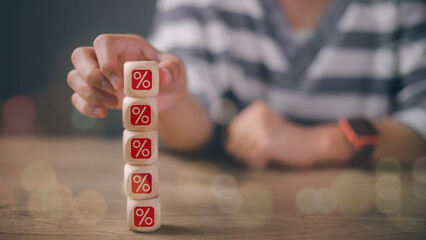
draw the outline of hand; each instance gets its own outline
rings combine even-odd
[[[76,108],[82,113],[88,116],[102,118],[106,116],[108,108],[121,108],[124,96],[123,87],[123,64],[127,61],[157,61],[159,65],[160,92],[158,96],[159,114],[166,112],[186,96],[186,83],[185,68],[181,59],[174,55],[158,51],[153,47],[143,38],[136,35],[126,35],[102,34],[95,39],[92,47],[80,47],[74,50],[71,57],[75,69],[71,70],[68,75],[67,80],[69,85],[75,92],[72,96],[72,101]]]
[[[273,160],[285,165],[293,167],[304,168],[312,166],[318,156],[319,158],[320,137],[319,132],[312,127],[303,127],[290,122],[275,113],[264,102],[255,102],[242,111],[231,123],[228,130],[229,137],[226,146],[226,150],[238,160],[252,167],[263,167]]]

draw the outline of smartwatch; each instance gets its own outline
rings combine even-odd
[[[378,132],[371,122],[365,119],[355,119],[340,118],[338,124],[341,129],[345,135],[347,139],[352,145],[354,147],[355,151],[354,155],[351,157],[350,162],[351,165],[357,167],[364,168],[368,167],[372,156],[376,146],[379,142],[379,137]]]

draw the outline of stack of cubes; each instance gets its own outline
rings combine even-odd
[[[123,135],[123,156],[126,163],[124,173],[125,173],[124,186],[127,197],[127,220],[129,228],[134,231],[141,232],[149,232],[157,230],[161,224],[161,208],[159,196],[159,179],[158,168],[156,164],[158,157],[158,134],[157,130],[158,122],[158,116],[157,97],[159,90],[159,74],[158,63],[151,61],[136,61],[124,63],[124,92],[126,96],[123,101],[123,124],[125,129]]]

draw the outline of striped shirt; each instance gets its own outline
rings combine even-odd
[[[157,5],[157,14],[155,18],[155,29],[151,38],[153,45],[160,49],[177,55],[184,60],[187,70],[189,91],[203,103],[217,124],[215,139],[220,138],[220,125],[226,125],[235,113],[257,100],[263,100],[275,111],[285,117],[302,124],[313,124],[336,121],[340,117],[363,117],[369,119],[391,117],[409,127],[426,141],[426,2],[418,0],[333,0],[309,38],[301,42],[296,39],[276,0],[160,0]]]

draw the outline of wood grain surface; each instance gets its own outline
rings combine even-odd
[[[126,198],[123,192],[124,165],[121,139],[81,138],[3,137],[0,141],[0,239],[207,239],[421,239],[426,239],[426,186],[414,180],[410,169],[400,170],[391,167],[369,171],[340,168],[325,168],[300,171],[281,169],[253,170],[238,168],[201,159],[191,159],[160,153],[158,162],[160,177],[160,195],[162,206],[162,226],[158,231],[151,233],[136,233],[129,230],[126,224]]]

